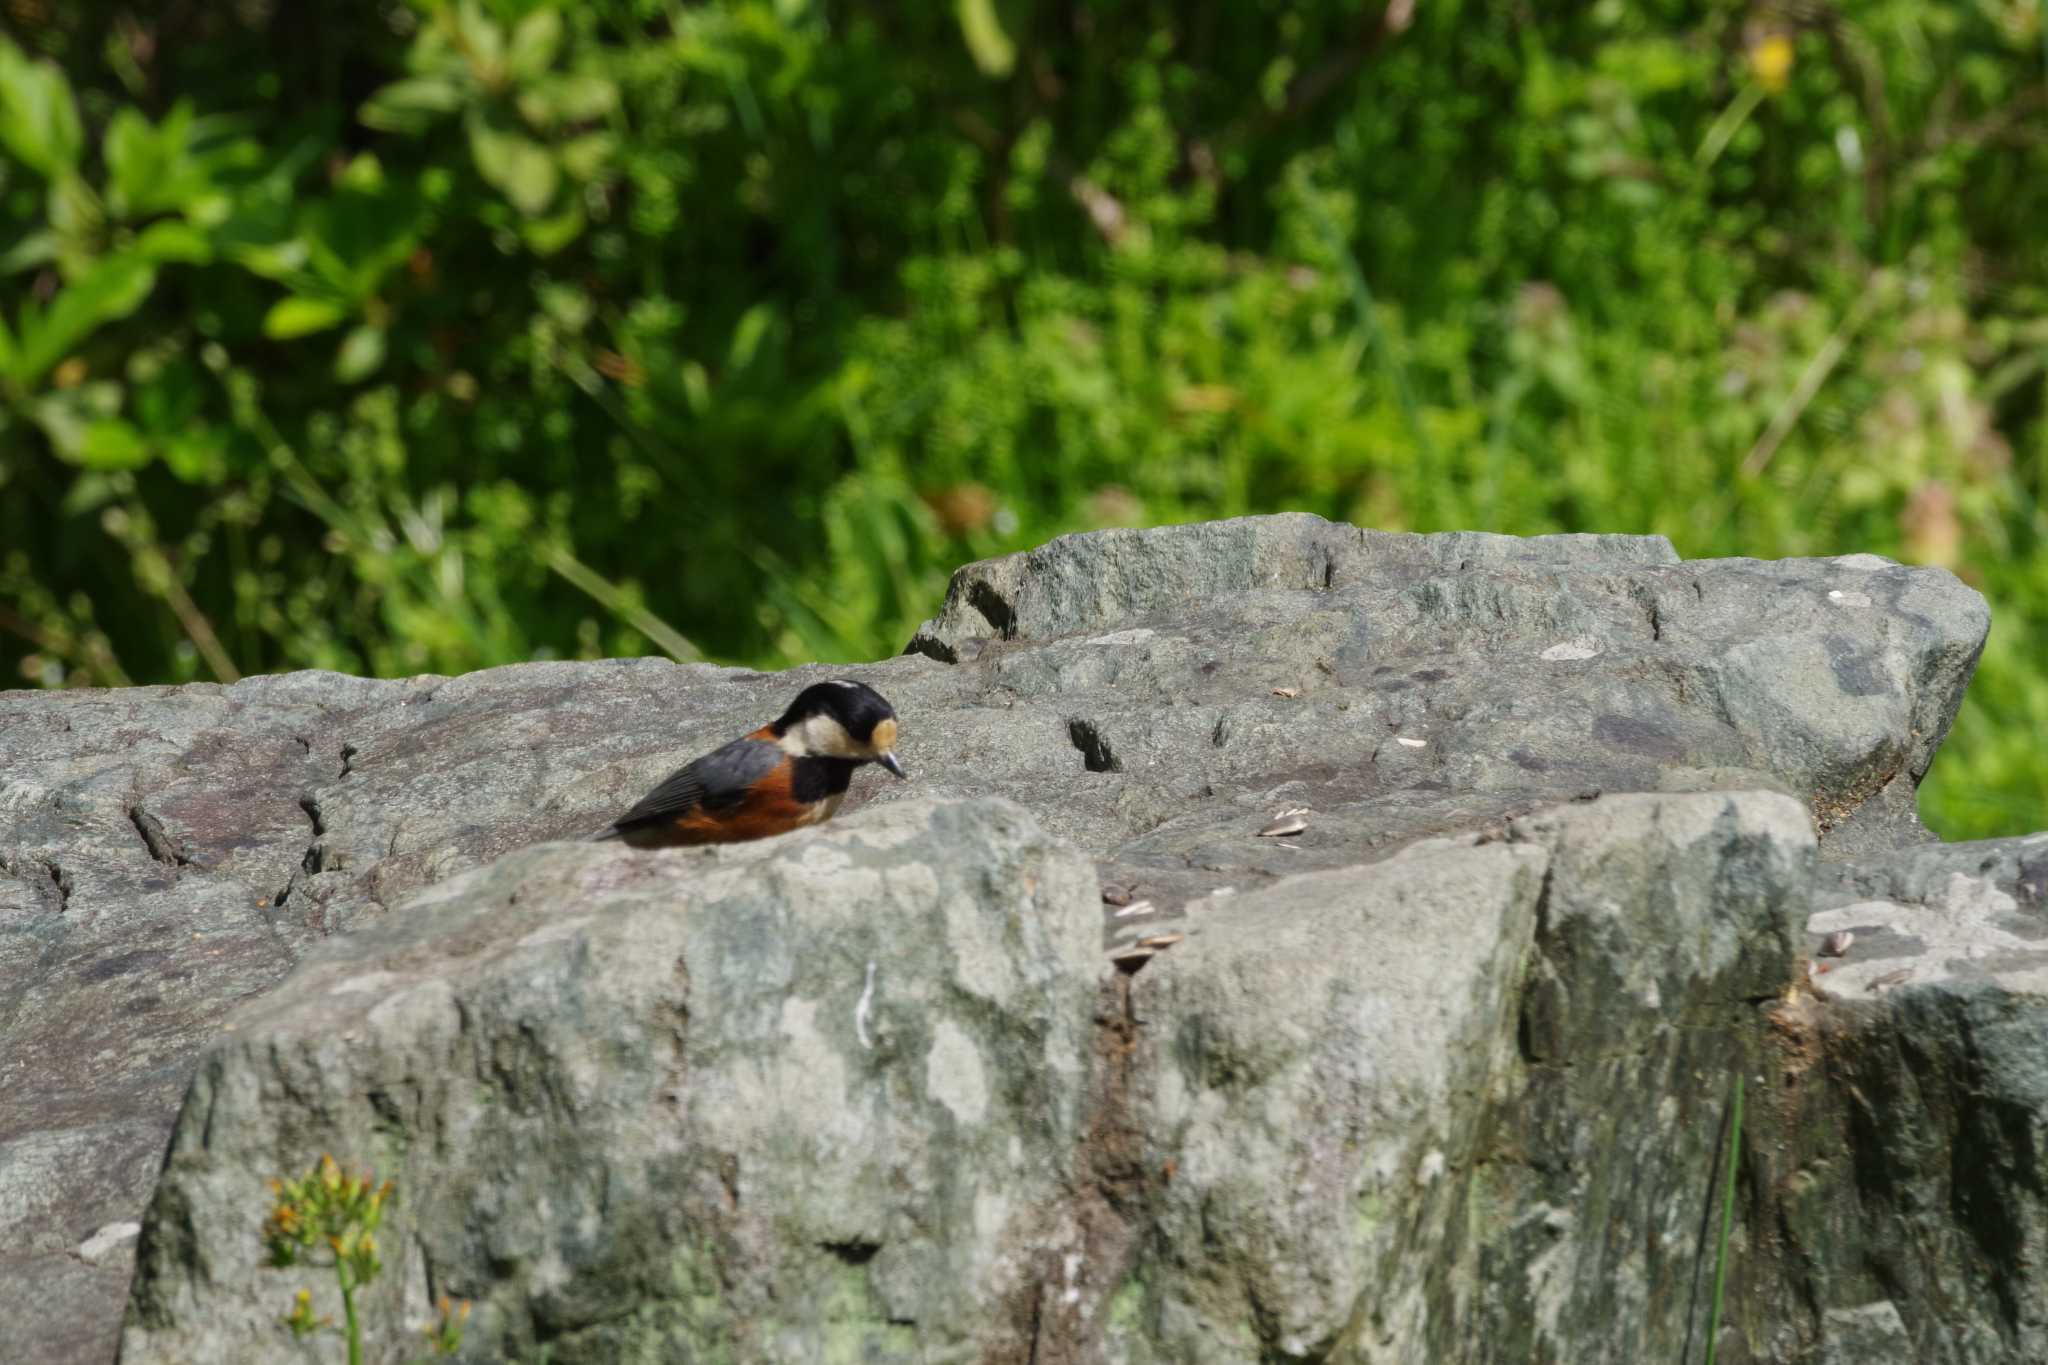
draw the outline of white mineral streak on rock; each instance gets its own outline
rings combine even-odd
[[[140,1222],[125,1221],[106,1224],[76,1248],[76,1254],[85,1261],[97,1264],[107,1253],[123,1243],[138,1236],[141,1230]]]
[[[382,970],[377,970],[347,978],[331,987],[327,994],[334,996],[380,992],[401,979],[394,973]]]
[[[863,1048],[871,1050],[873,1045],[869,1032],[868,1025],[873,998],[877,964],[871,960],[866,964],[865,985],[856,1007],[855,1018],[857,1037]]]

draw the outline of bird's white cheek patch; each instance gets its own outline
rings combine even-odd
[[[796,756],[817,755],[846,758],[864,757],[843,726],[831,716],[811,716],[791,729],[780,742],[780,747]]]

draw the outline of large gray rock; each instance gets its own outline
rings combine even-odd
[[[1766,1055],[1757,1009],[1795,977],[1815,850],[1808,813],[1781,796],[1737,794],[1611,798],[1540,813],[1515,823],[1513,835],[1551,848],[1550,879],[1518,1024],[1524,1066],[1500,1105],[1469,1196],[1477,1208],[1503,1211],[1478,1229],[1478,1270],[1467,1292],[1484,1346],[1467,1346],[1461,1359],[1612,1362],[1692,1359],[1704,1346],[1713,1255],[1710,1239],[1731,1088]],[[1800,1331],[1766,1339],[1793,1316],[1739,1292],[1757,1270],[1758,1247],[1737,1244],[1738,1294],[1720,1359],[1771,1358],[1773,1349],[1802,1344]],[[1754,1095],[1745,1152],[1769,1129],[1767,1096]]]
[[[1824,1337],[1835,1358],[1884,1365],[1971,1365],[2048,1360],[2048,833],[2023,838],[1916,847],[1827,871],[1806,924],[1812,943],[1844,930],[1854,936],[1847,956],[1775,1011],[1786,1144],[1762,1151],[1760,1178],[1782,1193],[1781,1225],[1788,1255],[1808,1276],[1808,1294],[1828,1308]]]
[[[1988,626],[1982,600],[1947,574],[1875,559],[1678,562],[1660,537],[1396,536],[1287,516],[1074,538],[964,569],[908,657],[862,668],[770,675],[654,661],[526,665],[451,679],[365,680],[304,673],[234,685],[0,697],[0,1229],[0,1357],[97,1360],[111,1356],[139,1220],[185,1087],[236,1011],[302,1000],[296,987],[274,996],[308,952],[409,918],[408,899],[517,850],[594,827],[679,762],[772,716],[803,682],[840,673],[872,682],[898,703],[914,784],[862,777],[848,806],[1006,797],[1091,858],[1117,895],[1140,905],[1107,921],[1112,941],[1172,929],[1189,935],[1098,1006],[1095,1045],[1114,1061],[1088,1071],[1084,1173],[1064,1206],[1081,1230],[1075,1285],[1040,1286],[1040,1359],[1083,1358],[1109,1320],[1185,1325],[1225,1300],[1190,1292],[1171,1314],[1164,1281],[1099,1302],[1091,1296],[1161,1237],[1148,1126],[1183,1120],[1138,1104],[1162,1072],[1115,993],[1197,969],[1224,929],[1273,921],[1258,908],[1289,886],[1369,882],[1359,867],[1436,836],[1544,843],[1512,833],[1540,812],[1600,792],[1781,792],[1808,811],[1823,862],[1857,868],[1923,842],[1912,795],[1953,715]],[[214,1302],[138,1286],[144,1337],[187,1330]],[[1551,953],[1532,948],[1513,999],[1585,1001]],[[1304,1298],[1287,1331],[1313,1339],[1369,1250],[1363,1242],[1334,1263],[1322,1308]],[[1892,1296],[1862,1283],[1802,1302],[1798,1340],[1819,1340],[1823,1309],[1853,1314]],[[1465,948],[1496,992],[1516,920],[1503,908],[1495,938]],[[1468,1060],[1494,1025],[1483,1009],[1442,1024],[1444,1044]],[[1244,1302],[1299,1282],[1231,1255]],[[1299,837],[1254,837],[1276,809],[1312,807]],[[1743,1033],[1699,1052],[1701,1073],[1765,1044]],[[1939,1307],[1901,1299],[1894,1311],[1913,1335]],[[1532,1086],[1544,1060],[1524,1057],[1500,1086]],[[1294,1338],[1253,1321],[1246,1329],[1277,1352]],[[476,1290],[496,1306],[527,1292],[492,1283]],[[155,1224],[150,1243],[175,1261],[179,1244]],[[1552,1017],[1516,1014],[1518,1039]],[[1544,1200],[1567,1184],[1514,1185]],[[549,853],[603,863],[602,849]],[[1561,1029],[1588,1018],[1556,1004]],[[1652,1080],[1679,1063],[1643,1061]]]
[[[1689,1290],[1702,1252],[1697,1237],[1727,1084],[1755,1050],[1754,997],[1776,991],[1790,974],[1815,843],[1805,811],[1782,795],[1754,793],[1623,797],[1552,809],[1517,822],[1503,843],[1428,841],[1363,871],[1314,873],[1198,910],[1206,932],[1135,978],[1148,1164],[1174,1169],[1158,1186],[1146,1248],[1130,1271],[1107,1359],[1130,1361],[1679,1361],[1705,1314]]]
[[[1429,840],[1369,869],[1314,872],[1197,909],[1202,935],[1134,980],[1146,1166],[1161,1172],[1149,1235],[1121,1290],[1126,1313],[1110,1329],[1108,1360],[1253,1362],[1326,1358],[1342,1342],[1350,1357],[1420,1359],[1455,1253],[1453,1213],[1470,1178],[1488,1116],[1483,1100],[1515,1070],[1515,1000],[1533,940],[1548,857],[1539,845],[1497,843],[1479,848]]]
[[[153,1205],[122,1357],[127,1362],[257,1359],[278,1344],[278,1320],[301,1282],[339,1317],[328,1277],[261,1267],[262,1171],[295,1172],[312,1146],[350,1153],[398,1182],[400,1195],[382,1237],[394,1265],[364,1304],[376,1358],[392,1357],[438,1293],[478,1300],[468,1355],[498,1360],[548,1347],[556,1363],[642,1358],[806,1361],[1025,1351],[1039,1268],[1079,1247],[1066,1192],[1080,1163],[1100,947],[1099,906],[1089,865],[1009,803],[904,804],[809,838],[651,858],[618,847],[540,846],[454,879],[311,957],[286,990],[237,1011],[187,1096]]]

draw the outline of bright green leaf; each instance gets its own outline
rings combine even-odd
[[[300,295],[293,295],[280,300],[267,312],[263,324],[264,335],[274,339],[291,339],[317,332],[336,325],[345,319],[347,313],[341,304],[331,300]]]
[[[544,217],[529,219],[522,224],[521,234],[528,245],[536,254],[543,256],[551,255],[576,239],[587,225],[582,203],[571,197],[563,211]]]
[[[87,434],[98,421],[115,417],[120,409],[123,390],[120,384],[109,381],[91,381],[72,388],[50,392],[33,401],[28,410],[31,418],[44,432],[58,456],[72,463],[82,463]]]
[[[515,76],[531,78],[544,72],[552,65],[560,44],[562,25],[559,13],[551,8],[540,8],[527,15],[514,29],[507,57],[508,66]]]
[[[212,485],[222,482],[229,472],[226,450],[226,436],[216,428],[201,427],[193,431],[172,436],[162,442],[162,458],[165,465],[176,477],[187,483]]]
[[[616,141],[609,133],[594,133],[569,139],[557,145],[556,152],[559,164],[574,180],[587,181],[599,178],[610,167],[616,152]]]
[[[69,171],[62,171],[50,181],[46,202],[46,209],[50,227],[60,239],[60,253],[63,239],[79,242],[97,238],[105,222],[105,211],[99,197],[81,176]]]
[[[578,333],[588,326],[594,313],[594,302],[587,290],[575,284],[558,281],[550,281],[537,286],[536,299],[547,316],[569,333]]]
[[[735,328],[729,347],[729,364],[734,371],[743,370],[752,364],[764,339],[775,320],[775,311],[770,304],[755,304],[744,312]]]
[[[0,255],[0,275],[12,274],[46,264],[55,258],[59,243],[55,234],[46,230],[23,234],[13,246]]]
[[[188,223],[175,220],[163,220],[150,225],[137,237],[134,249],[138,254],[158,263],[204,264],[212,258],[211,245],[206,235]]]
[[[375,195],[384,191],[388,183],[381,161],[373,153],[363,152],[351,158],[333,182],[335,188],[367,195]]]
[[[338,351],[334,367],[335,378],[341,383],[350,384],[360,381],[376,371],[383,362],[386,350],[386,330],[366,323],[358,325],[347,334]]]
[[[163,174],[160,151],[148,119],[132,106],[123,106],[114,113],[103,136],[102,153],[109,175],[109,191],[118,213],[123,207],[130,187],[144,188]]]
[[[133,425],[116,417],[91,423],[86,429],[78,453],[79,461],[89,469],[106,470],[135,469],[147,464],[152,456],[149,444]]]
[[[504,51],[504,35],[502,27],[486,16],[475,0],[461,0],[454,13],[454,21],[461,45],[472,62],[487,68],[497,65]]]
[[[529,124],[543,129],[602,118],[618,106],[618,88],[613,82],[595,75],[565,74],[539,80],[520,92],[517,99],[520,114]]]
[[[1603,45],[1596,54],[1597,65],[1605,73],[1623,83],[1626,88],[1643,95],[1655,95],[1684,88],[1706,78],[1712,67],[1705,54],[1696,57],[1683,42],[1670,38],[1647,38],[1639,40],[1611,42]]]
[[[480,175],[505,193],[515,206],[530,216],[541,214],[552,200],[560,177],[557,166],[544,147],[521,135],[494,128],[486,118],[473,114],[468,123],[471,151]]]
[[[302,273],[306,268],[310,252],[305,242],[297,237],[281,241],[236,244],[226,253],[240,265],[263,278],[284,282]]]
[[[49,60],[32,61],[10,41],[0,37],[0,140],[19,160],[49,179],[77,169],[85,138],[70,85],[61,70]]]
[[[363,103],[358,112],[361,122],[374,129],[412,135],[424,132],[437,118],[460,109],[464,100],[464,90],[454,81],[437,75],[404,79],[382,87]]]
[[[30,384],[78,346],[102,324],[129,315],[147,298],[156,278],[155,264],[135,254],[123,254],[102,259],[59,292],[45,313],[31,324],[31,315],[23,313],[16,379]]]
[[[182,207],[186,220],[194,226],[203,229],[216,228],[228,222],[236,208],[235,200],[229,195],[215,190],[209,190],[185,200]]]
[[[985,75],[1000,77],[1008,75],[1015,63],[1015,46],[1003,28],[993,0],[956,0],[956,13],[964,41],[975,63]]]
[[[115,218],[143,218],[160,212],[180,210],[214,192],[208,163],[193,153],[192,142],[195,121],[191,105],[181,100],[157,126],[131,107],[117,109],[105,134],[102,149],[108,172],[107,205]]]
[[[132,490],[132,476],[125,473],[112,474],[95,471],[81,471],[66,491],[59,504],[59,513],[66,521],[92,513],[122,495],[124,485]]]

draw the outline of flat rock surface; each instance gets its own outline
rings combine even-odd
[[[1912,987],[1987,988],[2048,1003],[2048,832],[2018,838],[1917,846],[1831,868],[1816,891],[1815,908],[1806,925],[1817,960],[1829,970],[1815,976],[1815,986],[1844,1003]],[[1826,954],[1828,940],[1839,933],[1852,936],[1839,956]],[[2044,1066],[2048,1066],[2048,1015],[2043,1015]]]
[[[1193,904],[1379,858],[1423,836],[1499,830],[1537,808],[1599,792],[1769,790],[1791,795],[1817,822],[1822,857],[1841,861],[1921,843],[1912,793],[1952,719],[1989,624],[1983,600],[1948,574],[1859,555],[1827,560],[1679,562],[1659,537],[1390,536],[1293,515],[1158,530],[1095,533],[965,568],[907,656],[874,665],[770,675],[649,660],[523,665],[460,677],[375,681],[310,672],[213,685],[0,697],[0,1186],[12,1236],[0,1254],[0,1320],[18,1354],[82,1360],[112,1356],[132,1239],[87,1261],[78,1250],[104,1228],[138,1218],[195,1061],[236,1006],[273,990],[321,940],[383,920],[414,892],[515,850],[598,826],[681,762],[774,716],[804,682],[846,675],[877,685],[902,713],[911,785],[864,773],[849,803],[1006,797],[1094,858],[1114,899],[1103,926],[1112,942],[1173,929]],[[1299,809],[1299,834],[1258,836],[1278,812]],[[34,1172],[67,1172],[54,1192]]]

